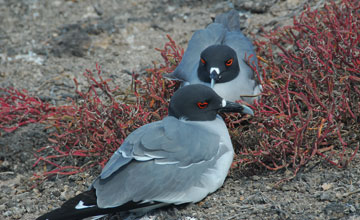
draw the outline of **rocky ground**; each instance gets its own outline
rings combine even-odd
[[[82,74],[85,69],[94,69],[96,63],[101,65],[106,77],[110,77],[124,89],[128,88],[132,72],[144,73],[145,69],[161,62],[161,56],[153,48],[162,48],[167,40],[167,33],[184,48],[195,30],[202,28],[211,22],[211,17],[235,7],[241,11],[244,32],[252,38],[259,38],[262,32],[286,25],[291,24],[292,16],[299,15],[306,3],[315,8],[322,7],[325,1],[283,0],[249,0],[217,1],[205,0],[201,1],[189,0],[133,0],[129,1],[87,0],[52,0],[0,0],[0,87],[14,87],[20,89],[26,89],[32,94],[57,105],[73,94],[74,89],[73,78],[78,78],[81,86],[85,84]],[[239,168],[232,169],[223,187],[200,203],[168,208],[149,213],[141,219],[180,219],[184,220],[209,219],[360,219],[360,172],[359,157],[346,169],[337,169],[321,161],[312,161],[295,179],[277,186],[278,181],[291,175],[291,171],[284,171],[275,173],[262,170],[246,171]],[[35,170],[31,167],[35,161],[32,151],[47,144],[47,131],[42,124],[33,124],[21,128],[11,133],[0,132],[0,219],[31,219],[61,205],[65,200],[86,189],[96,175],[96,171],[65,177],[57,177],[46,182],[34,189],[30,189],[31,177]],[[121,219],[116,214],[109,219]]]

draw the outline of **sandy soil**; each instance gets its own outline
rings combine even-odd
[[[195,30],[202,28],[211,22],[211,17],[235,7],[243,12],[242,17],[244,32],[253,38],[259,38],[262,31],[290,24],[292,16],[299,14],[307,1],[299,0],[234,1],[188,0],[133,0],[129,1],[87,0],[68,1],[64,0],[0,0],[0,87],[12,86],[19,89],[27,89],[31,94],[36,95],[56,105],[61,103],[74,92],[73,77],[77,78],[81,85],[85,84],[82,74],[85,69],[94,69],[97,62],[101,65],[106,77],[111,77],[124,89],[128,88],[132,72],[142,73],[154,63],[161,63],[161,56],[153,48],[162,48],[167,41],[166,33],[184,48]],[[304,168],[296,178],[280,186],[276,185],[278,181],[291,175],[291,171],[271,172],[263,170],[243,170],[239,168],[232,169],[223,187],[200,203],[168,208],[151,212],[141,219],[180,219],[184,220],[211,219],[360,219],[360,170],[359,159],[357,158],[346,170],[337,169],[321,161],[313,161]],[[66,200],[87,188],[99,170],[66,177],[56,177],[46,182],[37,188],[29,190],[30,179],[34,171],[32,165],[35,161],[32,152],[38,148],[47,145],[47,131],[42,124],[33,124],[21,128],[11,133],[0,132],[0,219],[34,219],[39,215],[59,206]],[[322,7],[324,1],[309,1],[312,7]],[[116,214],[107,219],[121,219]]]

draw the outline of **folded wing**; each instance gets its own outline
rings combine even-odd
[[[205,181],[212,179],[216,182],[216,173],[212,172],[218,159],[227,151],[226,147],[221,144],[219,135],[209,133],[200,126],[178,120],[172,117],[168,117],[161,121],[149,124],[140,128],[134,132],[125,140],[123,144],[109,161],[98,179],[92,185],[96,189],[97,201],[99,208],[106,208],[117,207],[130,201],[137,202],[158,202],[179,204],[189,202],[197,202],[216,189],[207,185],[217,185]],[[207,175],[215,175],[210,177]]]

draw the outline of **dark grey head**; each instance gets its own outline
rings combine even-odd
[[[220,97],[214,90],[207,86],[199,84],[193,84],[184,87],[175,92],[170,102],[169,111],[169,115],[178,118],[178,119],[183,118],[187,120],[194,121],[203,121],[214,120],[218,112],[237,112],[249,114],[253,115],[252,110],[248,107],[244,105],[237,103],[227,101]]]
[[[211,82],[211,79],[214,79],[214,83],[222,83],[230,81],[237,77],[240,71],[238,59],[235,51],[230,47],[226,45],[212,45],[207,48],[201,53],[200,58],[198,70],[198,76],[201,81],[209,83]]]

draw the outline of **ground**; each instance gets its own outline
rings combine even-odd
[[[323,7],[324,1],[283,0],[250,1],[172,0],[140,0],[136,1],[78,0],[69,1],[63,0],[0,0],[0,87],[14,87],[20,89],[26,89],[32,94],[57,105],[73,94],[74,88],[73,77],[79,78],[80,85],[84,85],[82,74],[85,69],[94,69],[96,64],[100,64],[106,77],[111,77],[122,89],[127,90],[133,72],[143,74],[146,69],[161,62],[161,57],[154,48],[162,48],[167,40],[167,33],[184,48],[194,31],[204,27],[211,22],[211,17],[235,7],[242,12],[242,22],[243,30],[251,39],[260,38],[260,34],[264,31],[290,24],[293,16],[299,15],[305,4],[309,3],[312,8]],[[289,170],[271,172],[260,169],[252,170],[232,169],[223,187],[199,203],[168,208],[151,212],[141,219],[185,219],[189,220],[202,219],[360,219],[360,166],[358,157],[345,169],[337,169],[321,160],[311,162],[293,179],[280,185],[276,184],[293,173]],[[33,219],[40,215],[61,205],[65,200],[86,189],[95,177],[96,171],[70,176],[54,178],[31,190],[30,180],[34,171],[38,171],[41,167],[32,168],[35,161],[33,151],[47,144],[47,129],[41,124],[30,124],[10,133],[0,132],[0,219]],[[115,214],[109,219],[120,219]]]

